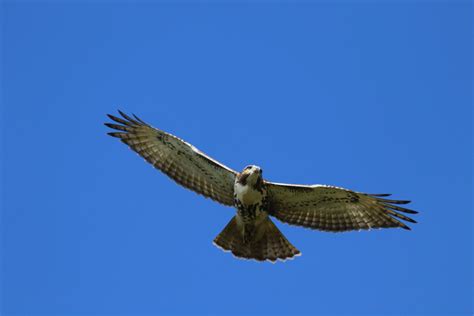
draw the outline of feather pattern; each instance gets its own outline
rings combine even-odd
[[[117,117],[112,115],[107,116],[115,123],[105,123],[105,125],[118,131],[107,133],[111,136],[118,138],[141,156],[156,168],[160,170],[179,184],[204,196],[226,205],[233,206],[234,183],[237,172],[214,160],[190,144],[172,135],[155,128],[146,123],[134,115],[134,119],[119,110],[121,117]]]
[[[399,219],[416,224],[414,220],[398,212],[415,214],[418,212],[392,204],[406,204],[410,201],[398,200],[390,200],[381,198],[390,194],[367,194],[336,187],[323,185],[315,185],[307,186],[266,182],[268,192],[269,214],[286,223],[324,231],[339,232],[345,231],[378,228],[400,227],[406,229],[411,229]]]

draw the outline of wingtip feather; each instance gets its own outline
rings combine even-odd
[[[395,200],[379,198],[375,198],[379,201],[384,203],[397,204],[408,204],[412,201],[408,200]]]
[[[115,124],[106,122],[105,124],[104,122],[104,125],[110,128],[116,128],[113,126],[118,126]]]
[[[108,115],[106,116],[113,120],[115,120],[116,117],[111,114],[107,114],[109,113],[105,114]]]
[[[120,110],[118,110],[119,114],[124,118],[130,122],[136,125],[141,125],[141,124],[132,118],[131,117]]]
[[[107,135],[118,138],[123,138],[120,136],[126,133],[116,132],[108,132]]]
[[[141,119],[139,117],[132,113],[133,116],[136,120],[144,125],[149,125]]]
[[[417,211],[402,207],[395,205],[384,203],[383,203],[385,207],[398,211],[410,214],[418,214],[419,212]]]

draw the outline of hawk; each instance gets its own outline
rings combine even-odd
[[[270,182],[262,178],[262,169],[254,165],[247,166],[240,173],[233,170],[208,156],[192,145],[175,136],[153,127],[133,114],[133,118],[119,111],[120,117],[107,114],[114,123],[105,123],[105,125],[118,131],[107,133],[111,136],[118,138],[147,161],[179,184],[219,203],[236,208],[236,214],[222,231],[214,240],[214,244],[224,250],[232,252],[236,257],[264,261],[286,260],[302,254],[285,237],[275,225],[269,217],[274,217],[285,223],[328,232],[338,232],[398,227],[409,230],[408,226],[400,220],[415,223],[417,222],[401,213],[416,214],[417,212],[400,206],[411,201],[387,199],[390,194],[368,194],[328,185],[301,185]]]

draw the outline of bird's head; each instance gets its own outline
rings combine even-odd
[[[250,165],[246,167],[245,167],[242,172],[238,175],[237,181],[242,184],[244,185],[248,184],[254,186],[262,181],[262,169],[259,167],[254,165]]]

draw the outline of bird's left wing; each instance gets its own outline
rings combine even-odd
[[[190,144],[168,133],[162,131],[153,127],[136,117],[132,118],[125,114],[119,111],[123,118],[116,117],[112,115],[108,115],[110,119],[120,124],[110,123],[105,123],[106,126],[117,130],[120,132],[112,132],[107,134],[118,138],[155,167],[163,172],[175,181],[185,187],[225,205],[233,205],[233,189],[236,172],[206,155]]]
[[[321,185],[295,185],[266,182],[268,192],[269,214],[284,222],[291,224],[319,230],[336,232],[354,230],[377,228],[400,227],[408,230],[410,228],[398,219],[404,220],[409,222],[416,223],[413,219],[399,213],[401,212],[414,214],[418,212],[396,205],[409,203],[409,201],[382,199],[390,194],[367,194],[336,187]]]

